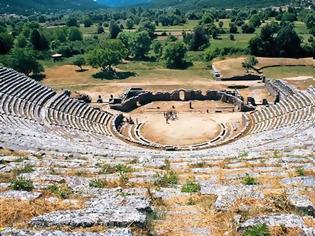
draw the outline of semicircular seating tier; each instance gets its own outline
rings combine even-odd
[[[172,152],[167,146],[162,148],[151,142],[142,137],[140,130],[141,124],[130,128],[128,142],[120,136],[115,127],[115,123],[118,117],[106,111],[102,111],[76,99],[70,97],[68,91],[57,92],[26,76],[8,68],[0,67],[0,146],[5,147],[24,150],[41,150],[74,153],[88,153],[107,156],[128,156],[185,155],[189,152],[193,156],[236,154],[243,150],[266,148],[273,146],[280,148],[292,144],[307,145],[310,139],[313,143],[315,131],[314,127],[315,121],[315,89],[311,87],[303,92],[294,88],[281,81],[269,81],[265,84],[270,90],[280,94],[280,101],[276,104],[258,108],[254,111],[244,113],[243,118],[246,124],[244,130],[237,135],[233,135],[233,127],[229,124],[220,124],[221,131],[218,139]],[[141,147],[151,147],[149,149]]]

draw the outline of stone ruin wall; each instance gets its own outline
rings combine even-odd
[[[291,95],[295,93],[295,90],[286,83],[284,81],[280,80],[273,81],[271,80],[266,80],[265,84],[266,88],[271,95],[276,98],[278,94],[279,96],[280,94],[280,98],[282,98],[288,95]]]
[[[179,89],[181,90],[176,90],[172,92],[158,92],[154,93],[150,92],[144,92],[134,97],[132,97],[122,102],[119,106],[115,106],[115,108],[123,112],[128,112],[133,110],[139,107],[155,101],[181,101],[199,100],[203,101],[208,100],[218,101],[220,100],[224,102],[232,104],[238,107],[240,111],[245,112],[253,110],[253,108],[246,105],[242,99],[226,92],[213,90],[208,90],[204,95],[201,90],[185,90]],[[182,100],[180,97],[180,93],[184,93],[184,99]]]

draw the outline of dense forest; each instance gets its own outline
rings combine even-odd
[[[213,8],[193,9],[167,8],[153,9],[142,7],[114,10],[110,9],[80,10],[73,11],[63,10],[47,13],[37,13],[26,16],[3,16],[0,25],[0,62],[4,65],[10,67],[27,74],[38,73],[44,70],[45,66],[51,59],[51,55],[57,53],[62,55],[65,63],[69,63],[81,66],[86,64],[110,74],[115,74],[115,66],[124,60],[141,61],[159,64],[169,68],[177,68],[184,69],[198,62],[210,63],[214,58],[237,55],[248,55],[274,57],[307,57],[314,56],[315,48],[315,13],[311,7],[291,7],[282,9],[264,8],[241,8],[227,9]]]
[[[16,13],[29,15],[35,11],[41,11],[45,12],[58,9],[84,9],[114,7],[119,7],[124,8],[132,6],[141,6],[147,8],[167,8],[171,7],[185,9],[207,8],[212,7],[222,8],[247,7],[266,7],[284,5],[293,1],[289,0],[267,0],[263,1],[257,0],[132,0],[128,1],[124,0],[117,0],[113,1],[107,0],[53,0],[49,1],[43,0],[30,0],[26,1],[22,0],[0,0],[0,13]]]

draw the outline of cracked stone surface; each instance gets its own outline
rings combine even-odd
[[[248,220],[241,224],[239,228],[240,230],[248,228],[258,224],[266,224],[268,227],[283,226],[287,228],[298,228],[302,230],[303,230],[304,234],[308,236],[311,236],[314,231],[315,228],[313,228],[306,226],[301,216],[290,214],[273,214],[275,215],[270,215],[258,217],[251,219]]]
[[[0,192],[0,198],[10,199],[27,200],[33,200],[38,198],[43,194],[39,192],[32,192],[22,191],[10,190],[8,191]]]
[[[31,235],[36,236],[132,236],[132,232],[128,229],[119,228],[115,229],[110,229],[105,232],[100,233],[84,232],[74,232],[54,231],[46,231],[44,230],[40,231],[22,230],[11,228],[6,228],[4,231],[0,232],[2,236],[13,236],[11,235],[18,236],[27,236]]]
[[[150,202],[142,196],[132,195],[125,195],[120,191],[109,191],[107,192],[103,191],[103,194],[96,198],[93,198],[86,203],[86,209],[62,211],[57,211],[33,218],[30,223],[34,226],[39,226],[43,227],[56,226],[89,227],[96,225],[115,226],[123,227],[124,226],[129,226],[133,224],[143,226],[146,221],[146,217],[145,212],[150,211]]]
[[[242,198],[247,198],[262,199],[265,195],[260,191],[260,187],[254,186],[245,186],[241,185],[235,186],[221,185],[205,182],[201,182],[201,194],[205,195],[209,195],[212,194],[217,195],[217,198],[214,204],[214,207],[218,210],[227,210],[237,199]]]

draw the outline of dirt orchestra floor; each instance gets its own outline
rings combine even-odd
[[[234,123],[235,125],[240,127],[241,123],[241,113],[237,112],[232,112],[234,107],[226,103],[210,101],[192,101],[193,110],[189,108],[189,102],[153,102],[124,115],[130,116],[133,120],[144,124],[141,130],[141,134],[147,139],[160,144],[182,146],[196,144],[208,141],[218,136],[220,132],[220,128],[219,123]],[[170,120],[167,124],[163,113],[169,110],[174,106],[177,113],[178,119]],[[224,112],[218,113],[214,112],[217,110],[221,110]]]

